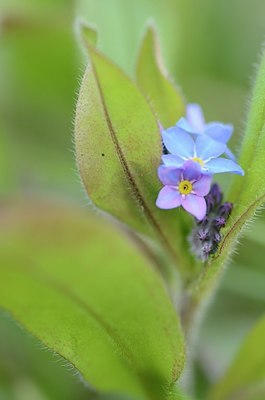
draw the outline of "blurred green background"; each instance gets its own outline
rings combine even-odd
[[[68,0],[0,0],[0,190],[1,202],[7,202],[11,199],[58,202],[81,208],[87,207],[88,202],[80,183],[75,165],[73,147],[73,133],[74,110],[81,78],[85,65],[85,56],[77,42],[75,21],[78,16],[96,25],[99,32],[99,47],[133,77],[136,55],[146,22],[151,19],[156,22],[161,39],[165,62],[171,74],[182,89],[188,101],[199,102],[204,108],[207,120],[220,120],[234,123],[235,133],[231,147],[236,151],[243,133],[251,87],[265,32],[265,2],[260,0],[245,1],[239,0]],[[203,399],[208,386],[224,373],[246,333],[264,310],[265,296],[264,285],[265,223],[262,215],[248,231],[223,280],[216,298],[211,305],[197,342],[197,370],[196,399]],[[88,399],[89,391],[69,368],[62,368],[63,361],[43,349],[2,312],[0,316],[0,400]],[[222,179],[225,186],[228,180]]]

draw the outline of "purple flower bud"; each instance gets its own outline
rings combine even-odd
[[[210,192],[205,198],[207,207],[207,214],[208,214],[213,210],[214,206],[215,205],[214,200]]]
[[[203,245],[202,250],[204,254],[208,256],[209,255],[211,254],[212,248],[213,247],[211,242],[207,241],[209,242],[205,242]]]
[[[224,203],[220,206],[218,214],[223,217],[227,219],[231,213],[233,206],[233,204],[229,202],[225,202],[227,203]]]
[[[228,202],[221,204],[223,196],[220,188],[217,184],[213,184],[208,194],[205,198],[207,209],[206,216],[200,221],[196,221],[196,225],[191,233],[190,238],[191,250],[200,260],[206,261],[209,257],[217,252],[219,243],[223,239],[220,231],[225,225],[234,205]]]
[[[216,183],[212,185],[210,192],[210,194],[212,197],[215,205],[218,206],[220,205],[222,201],[223,195],[220,188],[218,184],[216,184]]]
[[[213,237],[214,242],[219,243],[221,240],[221,234],[219,232],[215,232],[214,235],[214,239]]]
[[[199,229],[198,232],[198,236],[201,241],[205,241],[205,240],[209,239],[209,230],[207,229]]]
[[[201,227],[206,227],[208,225],[209,221],[207,217],[207,216],[205,217],[200,221],[197,222],[197,225]]]
[[[214,220],[214,225],[219,229],[225,226],[226,222],[226,219],[223,217],[218,216],[218,218],[217,216]]]

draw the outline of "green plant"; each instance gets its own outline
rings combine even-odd
[[[185,104],[183,97],[161,67],[155,28],[148,28],[138,58],[135,83],[96,48],[97,34],[90,28],[82,25],[82,36],[89,58],[89,63],[82,82],[77,106],[75,128],[75,142],[77,162],[81,177],[90,199],[96,207],[113,216],[123,224],[106,220],[105,216],[70,215],[57,208],[51,212],[42,206],[27,205],[12,212],[5,210],[4,231],[0,239],[1,260],[0,275],[0,305],[48,347],[63,357],[78,370],[85,380],[100,392],[124,396],[134,399],[185,399],[178,382],[184,367],[186,349],[192,354],[193,339],[199,326],[198,322],[210,297],[213,293],[245,224],[265,201],[265,180],[263,170],[265,159],[264,127],[265,87],[264,58],[261,63],[253,93],[246,131],[238,160],[245,171],[245,177],[234,177],[227,198],[235,206],[224,229],[217,251],[204,262],[197,260],[191,252],[187,238],[193,226],[193,220],[182,211],[177,216],[174,210],[165,212],[156,207],[155,202],[160,186],[157,176],[162,150],[159,122],[168,127],[184,114]],[[237,396],[250,400],[263,398],[265,361],[263,351],[258,351],[253,358],[252,347],[264,337],[264,324],[263,319],[253,330],[227,374],[209,393],[209,399],[228,399]]]

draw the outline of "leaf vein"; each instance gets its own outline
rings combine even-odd
[[[102,88],[98,77],[97,72],[92,60],[91,59],[91,64],[94,75],[97,85],[99,92],[101,102],[106,120],[110,133],[112,141],[114,145],[123,170],[126,177],[129,183],[136,200],[140,206],[143,210],[146,217],[149,222],[153,227],[169,252],[173,257],[176,261],[176,254],[162,231],[157,221],[154,217],[151,211],[147,205],[141,192],[133,176],[127,163],[121,147],[119,142],[114,128],[110,118],[106,103],[105,102]]]

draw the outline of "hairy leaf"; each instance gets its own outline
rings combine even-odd
[[[62,367],[65,362],[59,356],[43,350],[43,346],[19,327],[17,323],[11,319],[9,315],[0,309],[0,396],[1,400],[39,400],[43,399],[56,400],[61,399],[92,400],[90,394],[94,394],[73,373],[74,372]],[[4,395],[4,388],[10,393]]]
[[[231,191],[229,195],[229,200],[235,203],[234,210],[228,226],[225,231],[225,238],[220,251],[224,251],[228,243],[235,239],[237,235],[241,230],[244,224],[249,218],[253,216],[257,208],[261,206],[265,201],[265,176],[264,172],[265,164],[265,56],[264,54],[259,70],[253,92],[246,131],[243,141],[239,159],[239,163],[245,171],[245,175],[243,178],[235,177],[232,183]]]
[[[77,20],[77,25],[80,31],[80,34],[84,41],[84,44],[89,43],[90,43],[95,46],[96,46],[98,38],[98,34],[96,29],[89,24],[86,23],[82,21],[78,22]]]
[[[216,385],[211,392],[209,396],[209,400],[230,400],[234,399],[251,400],[263,400],[265,397],[265,349],[264,345],[265,329],[265,317],[263,317],[254,327],[245,340],[240,349],[235,359],[225,375]]]
[[[247,178],[250,173],[253,174],[253,167],[255,171],[252,180],[251,188],[246,187],[245,182],[235,177],[234,180],[230,195],[232,201],[237,201],[239,194],[245,197],[250,188],[249,199],[253,201],[257,198],[259,193],[255,193],[254,189],[259,189],[259,184],[263,182],[262,186],[260,189],[260,193],[264,195],[264,180],[262,172],[262,168],[258,171],[257,167],[265,158],[264,140],[265,112],[265,52],[261,59],[260,65],[258,69],[255,84],[253,88],[252,98],[250,104],[250,109],[245,133],[240,154],[239,162],[245,170]],[[258,155],[260,156],[259,160],[255,159]]]
[[[236,245],[238,237],[247,221],[254,215],[256,210],[265,202],[265,176],[264,172],[265,164],[265,55],[261,63],[254,88],[245,136],[242,143],[242,147],[239,159],[239,163],[243,168],[245,172],[245,177],[238,176],[234,177],[228,199],[234,203],[233,212],[226,226],[222,231],[223,238],[219,246],[218,251],[215,256],[208,264],[204,270],[197,286],[195,296],[200,298],[203,292],[210,290],[212,285],[216,282],[217,277],[222,270],[222,266],[226,263],[229,256]]]
[[[76,367],[87,381],[96,389],[101,391],[122,393],[143,399],[159,399],[166,398],[166,391],[179,376],[183,367],[184,357],[183,341],[177,317],[160,278],[150,265],[147,259],[137,252],[135,248],[123,234],[109,225],[82,213],[70,214],[67,210],[30,205],[16,209],[1,208],[0,264],[0,306],[10,312],[23,326],[52,350],[58,353]]]
[[[150,102],[155,111],[162,126],[166,128],[175,125],[178,119],[182,117],[185,113],[185,105],[181,94],[173,82],[169,77],[167,72],[163,64],[157,34],[154,26],[149,26],[143,39],[137,62],[137,83]]]
[[[175,385],[172,389],[172,390],[169,395],[168,400],[191,400],[190,397],[187,396],[179,387]]]
[[[159,240],[167,252],[183,270],[188,262],[187,245],[183,232],[178,221],[180,210],[161,210],[156,207],[155,202],[161,186],[157,176],[157,169],[160,163],[162,150],[160,133],[156,120],[149,107],[144,97],[130,79],[117,67],[91,45],[88,40],[87,45],[90,61],[82,83],[77,106],[75,129],[75,139],[77,162],[82,179],[91,200],[96,206],[113,215],[138,231]]]

